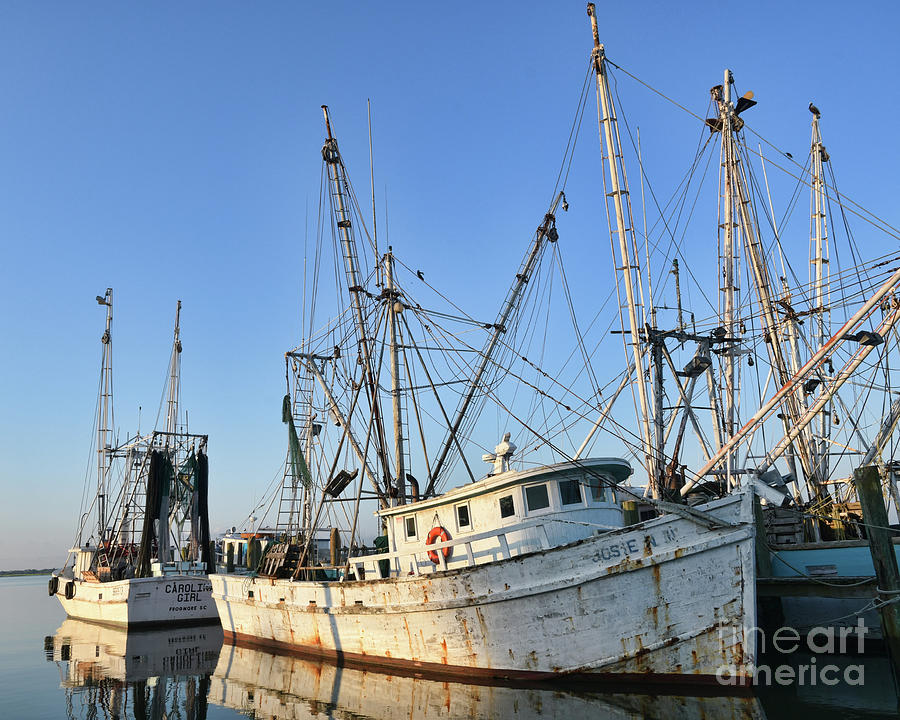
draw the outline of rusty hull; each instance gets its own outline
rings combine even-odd
[[[301,582],[222,575],[209,576],[226,637],[257,645],[296,650],[335,661],[360,663],[387,670],[426,673],[434,676],[512,680],[607,676],[644,682],[717,684],[716,674],[723,665],[746,677],[751,674],[755,658],[755,577],[751,494],[744,493],[710,503],[710,512],[733,524],[712,530],[672,514],[561,547],[467,568],[409,577],[350,582]]]

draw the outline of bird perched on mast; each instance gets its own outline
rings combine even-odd
[[[809,107],[809,111],[818,119],[821,117],[821,113],[817,107],[811,102],[810,101]]]

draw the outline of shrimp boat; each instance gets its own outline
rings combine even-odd
[[[208,477],[207,436],[189,432],[179,421],[180,370],[182,346],[180,336],[180,300],[177,305],[173,345],[167,382],[166,429],[137,434],[121,444],[113,440],[113,395],[111,358],[113,293],[111,288],[96,299],[106,310],[97,428],[97,488],[92,504],[81,517],[76,540],[62,569],[50,576],[49,595],[56,595],[70,618],[128,627],[216,622],[217,612],[210,596],[207,568],[210,561],[210,542],[207,500]]]
[[[305,580],[303,565],[285,562],[291,546],[267,554],[258,577],[215,574],[209,577],[227,639],[377,667],[439,677],[521,680],[590,675],[657,681],[691,680],[714,683],[719,666],[746,667],[750,659],[744,641],[755,618],[752,490],[708,504],[685,516],[673,513],[633,526],[608,530],[622,515],[611,480],[626,466],[619,460],[600,458],[520,472],[510,471],[432,499],[400,505],[382,513],[388,528],[389,552],[348,559],[350,571],[343,581]],[[586,492],[608,496],[598,502],[583,496]]]
[[[614,447],[635,457],[647,474],[647,488],[631,485],[632,461],[620,456],[589,455],[614,399],[628,384],[644,387],[646,356],[637,352],[607,406],[595,394],[576,407],[568,403],[580,378],[547,371],[529,348],[536,344],[533,308],[559,262],[557,210],[569,208],[563,191],[556,192],[492,323],[471,317],[429,284],[424,272],[407,267],[390,248],[380,253],[374,209],[369,232],[335,137],[331,111],[323,105],[326,129],[320,223],[304,307],[305,341],[285,354],[287,389],[281,413],[288,430],[288,451],[280,490],[260,502],[280,538],[261,554],[253,572],[209,576],[226,639],[396,672],[484,681],[569,679],[716,684],[724,667],[738,685],[751,680],[756,657],[755,505],[759,491],[779,501],[784,497],[750,475],[728,485],[720,496],[684,504],[667,486],[650,407],[638,430],[642,442],[616,442]],[[523,439],[521,452],[508,431],[492,451],[481,454],[489,472],[478,478],[467,455],[483,445],[487,425],[480,412],[490,402]],[[592,13],[595,43],[590,63],[597,80],[604,143],[617,136],[604,54]],[[571,418],[592,424],[580,448],[562,446]],[[623,247],[627,245],[623,186],[611,191]],[[644,338],[631,292],[621,316],[632,324],[631,338]],[[604,148],[614,181],[622,178],[620,150]],[[314,539],[330,527],[330,550],[323,558]],[[333,241],[333,272],[323,270],[328,233]],[[363,503],[375,504],[375,528],[359,513]],[[631,288],[633,261],[616,259]],[[456,488],[443,490],[456,467]],[[370,546],[362,540],[365,531],[377,536]],[[576,339],[584,337],[570,312]],[[316,330],[322,312],[330,318]]]

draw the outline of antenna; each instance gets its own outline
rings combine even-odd
[[[384,190],[385,218],[385,239],[388,245],[390,245],[389,234],[388,207],[387,187],[385,183]]]
[[[374,167],[373,144],[372,122],[371,115],[371,102],[367,97],[367,109],[368,121],[369,143],[370,175],[370,183],[372,203],[373,236],[374,250],[374,254],[376,259],[380,257],[378,250],[377,233],[377,222],[376,203],[374,183]],[[376,262],[376,286],[380,287],[382,285],[381,276],[381,266],[380,262]]]

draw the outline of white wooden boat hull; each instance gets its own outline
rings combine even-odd
[[[564,675],[607,674],[644,680],[716,682],[716,674],[724,665],[750,676],[755,658],[755,575],[752,494],[744,493],[710,503],[706,508],[732,526],[709,529],[677,515],[668,515],[628,528],[596,536],[568,545],[467,568],[406,577],[347,582],[305,582],[224,575],[209,576],[226,639],[310,653],[343,662],[360,662],[383,668],[466,678],[544,678]]]
[[[173,575],[167,576],[128,579],[103,583],[59,578],[59,587],[56,594],[69,617],[110,625],[134,627],[179,624],[194,624],[215,622],[218,616],[210,595],[211,586],[206,576]],[[75,593],[71,599],[65,598],[65,587],[68,582],[75,583]]]

